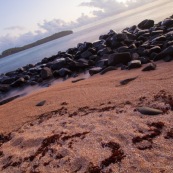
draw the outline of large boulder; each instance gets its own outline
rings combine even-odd
[[[71,70],[70,70],[66,68],[62,68],[59,70],[57,70],[53,72],[54,77],[57,77],[55,78],[60,77],[65,77],[67,75],[72,74]]]
[[[88,59],[89,59],[90,56],[93,55],[89,50],[84,51],[81,55],[81,58]]]
[[[149,63],[147,66],[142,69],[142,71],[149,71],[157,69],[156,68],[156,64],[154,63]]]
[[[103,59],[99,60],[96,64],[97,67],[101,67],[102,68],[108,66],[108,59]]]
[[[154,20],[144,19],[146,20],[144,20],[138,24],[138,28],[143,29],[148,29],[154,26]]]
[[[169,27],[173,26],[173,19],[164,19],[166,20],[162,21],[161,25],[164,26]]]
[[[46,67],[44,67],[41,71],[40,75],[43,80],[46,79],[50,78],[51,76],[52,78],[52,72],[50,68]]]
[[[0,84],[0,90],[1,92],[5,92],[9,91],[10,87],[8,84]]]
[[[19,87],[25,84],[26,82],[24,78],[22,77],[20,78],[11,84],[12,87]]]
[[[50,68],[54,71],[54,70],[58,70],[62,68],[66,65],[66,61],[65,58],[59,58],[61,59],[57,59],[49,64],[47,65],[51,67]]]
[[[122,64],[128,64],[128,62],[132,60],[131,54],[126,52],[127,53],[116,53],[109,55],[108,60],[108,64],[109,66],[113,66],[121,63]]]
[[[4,76],[0,81],[1,84],[10,84],[14,82],[15,81],[15,77],[10,77]]]
[[[172,56],[173,58],[173,45],[171,46],[169,46],[169,47],[165,49],[156,56],[154,57],[154,61],[160,60],[164,58],[169,55],[170,56]]]

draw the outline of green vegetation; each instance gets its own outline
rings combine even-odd
[[[61,31],[63,32],[56,33],[50,36],[39,40],[30,44],[20,47],[11,48],[6,50],[2,52],[2,55],[0,55],[0,58],[7,57],[5,56],[11,55],[24,50],[40,45],[56,39],[60,38],[73,33],[73,31]]]

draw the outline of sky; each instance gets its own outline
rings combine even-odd
[[[0,0],[0,53],[5,50],[9,48],[21,46],[25,45],[37,40],[61,31],[66,30],[76,30],[74,29],[103,18],[111,16],[121,12],[157,0]]]

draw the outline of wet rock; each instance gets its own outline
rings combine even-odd
[[[36,74],[41,73],[39,72],[43,69],[39,67],[32,67],[34,68],[30,68],[29,71],[31,73]]]
[[[29,75],[25,75],[24,78],[25,80],[29,80],[30,78],[30,76]]]
[[[149,71],[157,69],[156,68],[156,64],[154,63],[149,63],[147,66],[142,69],[142,71]]]
[[[26,82],[24,78],[22,77],[20,78],[11,84],[10,86],[15,87],[19,87],[25,84]]]
[[[44,100],[36,104],[36,106],[43,106],[46,102],[46,100]]]
[[[172,41],[173,37],[173,31],[171,31],[166,34],[165,35],[167,40],[168,40]]]
[[[9,91],[10,87],[8,84],[0,84],[0,91],[5,92]]]
[[[141,66],[141,61],[139,60],[133,60],[128,63],[128,68],[131,69],[136,68],[140,68]]]
[[[110,66],[106,68],[99,73],[102,75],[110,71],[112,71],[118,69],[114,66]]]
[[[7,99],[5,99],[1,101],[0,100],[0,105],[3,105],[12,101],[20,97],[22,95],[17,95],[12,97],[11,97]]]
[[[163,34],[163,30],[155,30],[151,32],[151,36],[160,35],[158,34]]]
[[[29,85],[33,86],[38,84],[39,83],[35,81],[31,81],[30,80]]]
[[[102,49],[97,52],[97,55],[102,56],[106,54],[110,54],[111,50],[111,49],[107,47],[103,49]]]
[[[115,53],[110,55],[109,54],[108,61],[108,65],[110,66],[114,66],[121,63],[124,64],[126,64],[131,61],[132,57],[131,57],[130,53]]]
[[[169,62],[173,60],[173,56],[167,55],[166,57],[165,55],[165,58],[162,59],[166,62]]]
[[[169,27],[173,26],[173,19],[166,19],[162,21],[161,25],[164,26]]]
[[[61,69],[62,68],[66,65],[66,61],[65,58],[59,58],[61,59],[57,59],[49,64],[48,64],[52,70],[52,71]]]
[[[154,44],[156,42],[162,42],[166,41],[166,37],[162,35],[162,36],[157,37],[152,40],[151,43]]]
[[[62,68],[59,70],[57,70],[53,72],[53,76],[56,77],[66,77],[64,76],[68,75],[72,73],[71,70],[70,70],[66,68]]]
[[[1,84],[10,84],[14,82],[15,81],[15,77],[10,77],[4,76],[0,81]]]
[[[81,58],[88,59],[89,59],[90,56],[93,55],[90,51],[87,50],[81,54]]]
[[[102,67],[101,68],[108,66],[108,59],[103,59],[99,61],[96,63],[97,68],[98,67]]]
[[[155,52],[156,53],[160,53],[161,51],[161,50],[160,46],[156,46],[152,47],[149,51],[151,53]]]
[[[95,67],[91,69],[90,68],[89,73],[91,76],[100,72],[102,69],[101,67]]]
[[[118,48],[117,51],[121,53],[122,52],[129,52],[129,47],[127,46],[122,46]]]
[[[163,113],[161,110],[147,107],[138,107],[137,109],[141,114],[148,115],[158,115]]]
[[[138,27],[141,29],[148,29],[154,26],[154,21],[152,20],[146,19],[144,20],[138,24]]]
[[[154,61],[160,60],[164,58],[166,58],[164,57],[168,55],[173,56],[173,45],[171,46],[169,46],[169,47],[165,49],[154,58]]]
[[[52,76],[52,72],[50,68],[46,67],[44,67],[41,71],[40,75],[43,80],[46,79],[53,77]]]

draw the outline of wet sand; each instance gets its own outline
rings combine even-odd
[[[69,80],[65,82],[37,91],[4,105],[0,106],[0,132],[2,133],[0,141],[2,144],[0,150],[0,166],[1,172],[61,172],[93,173],[102,172],[108,173],[114,172],[145,173],[169,173],[173,172],[173,133],[172,102],[168,102],[173,95],[173,75],[172,70],[173,62],[157,62],[157,69],[149,72],[143,72],[139,69],[125,71],[117,70],[101,75],[95,75],[88,79],[73,83]],[[165,113],[155,116],[142,115],[135,109],[139,106],[147,106],[160,109]],[[120,81],[126,79],[135,77],[139,76],[134,80],[125,85],[120,85]],[[34,106],[42,100],[46,100],[45,105],[40,107]]]

